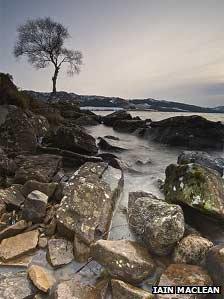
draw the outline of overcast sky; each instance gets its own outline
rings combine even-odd
[[[51,91],[51,68],[36,71],[24,58],[18,61],[12,55],[13,46],[16,38],[16,29],[18,25],[24,23],[27,18],[45,17],[49,16],[62,23],[69,29],[71,37],[67,44],[68,47],[81,50],[84,56],[84,63],[80,76],[68,77],[63,69],[58,78],[58,90],[70,91],[81,94],[91,94],[129,98],[152,98],[178,101],[207,106],[224,105],[224,0],[76,0],[0,0],[0,56],[0,71],[11,73],[17,85],[24,89],[31,89],[39,91]]]

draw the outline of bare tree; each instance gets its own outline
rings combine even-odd
[[[83,56],[81,52],[76,50],[70,50],[64,47],[64,41],[70,37],[67,29],[63,25],[59,23],[54,21],[48,17],[49,18],[40,18],[33,20],[28,20],[25,24],[18,27],[18,38],[14,48],[14,54],[16,57],[23,56],[27,56],[28,62],[32,64],[36,69],[42,68],[46,68],[49,64],[53,64],[54,68],[54,73],[52,78],[53,88],[53,93],[57,92],[56,91],[56,84],[58,76],[59,71],[62,65],[66,63],[68,64],[68,68],[67,73],[70,75],[80,72],[80,67],[82,64],[82,60]]]

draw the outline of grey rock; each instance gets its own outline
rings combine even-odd
[[[9,272],[5,273],[0,273],[0,298],[3,299],[20,299],[31,298],[35,295],[36,291],[31,282],[28,280],[26,272],[16,272],[18,273],[12,272]]]
[[[53,267],[57,267],[68,264],[69,263],[74,259],[73,252],[73,246],[71,242],[67,240],[63,239],[52,239],[48,241],[48,258]]]
[[[128,219],[129,225],[132,230],[137,236],[143,240],[148,247],[150,251],[156,254],[161,255],[166,255],[170,253],[177,242],[183,237],[184,233],[184,217],[183,212],[180,206],[176,205],[171,205],[157,198],[151,194],[146,197],[137,197],[141,196],[141,192],[136,194],[131,194],[128,205]],[[143,194],[144,196],[148,194]]]
[[[73,240],[75,234],[78,238],[79,242],[83,242],[88,246],[97,239],[106,238],[111,221],[116,201],[119,197],[123,184],[123,175],[121,170],[112,167],[105,163],[95,163],[87,162],[75,173],[66,184],[64,191],[64,196],[57,211],[57,223],[58,231],[65,236]]]
[[[224,170],[224,159],[222,158],[216,158],[212,156],[205,152],[201,151],[184,151],[179,155],[178,160],[178,164],[183,164],[196,163],[206,167],[208,167],[219,172],[221,176],[223,176]]]
[[[155,269],[155,265],[153,260],[146,248],[140,246],[137,242],[125,240],[118,240],[114,241],[110,240],[100,240],[91,245],[91,255],[97,262],[106,267],[112,277],[124,280],[131,283],[139,283],[141,282],[153,273]]]
[[[34,190],[28,195],[24,203],[24,206],[22,210],[22,218],[28,221],[32,221],[34,223],[38,223],[42,221],[46,213],[46,211],[48,200],[48,196],[45,194],[37,190]]]

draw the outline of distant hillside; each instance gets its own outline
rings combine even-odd
[[[69,93],[61,91],[62,92],[57,92],[56,96],[53,100],[62,99],[67,99],[76,101],[80,103],[80,107],[93,107],[98,108],[100,107],[129,109],[144,110],[162,111],[169,112],[190,112],[213,113],[224,113],[224,106],[212,108],[201,107],[199,106],[187,104],[177,102],[156,100],[151,98],[145,99],[135,99],[127,100],[117,97],[109,97],[90,95],[91,96],[85,95],[80,95],[73,93]],[[51,93],[38,92],[32,91],[25,91],[34,98],[41,99],[45,101],[49,100]]]

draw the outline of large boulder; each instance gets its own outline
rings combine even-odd
[[[74,174],[66,184],[63,192],[64,196],[57,211],[57,224],[59,232],[64,235],[73,239],[75,235],[78,240],[88,246],[97,239],[106,238],[111,221],[115,205],[123,186],[123,175],[121,170],[113,168],[105,163],[95,163],[87,162]]]
[[[182,239],[175,248],[173,256],[173,260],[175,263],[179,263],[194,264],[199,265],[203,263],[206,255],[209,250],[213,245],[213,243],[207,239],[197,235],[191,234]]]
[[[131,133],[135,132],[138,129],[143,129],[145,126],[146,122],[143,120],[119,120],[114,123],[113,128],[114,130],[125,133]]]
[[[148,247],[150,251],[158,255],[166,255],[170,253],[178,241],[183,237],[184,233],[184,219],[183,212],[180,206],[167,203],[157,198],[151,194],[140,192],[136,193],[130,193],[129,197],[128,210],[128,219],[129,225],[131,229]]]
[[[122,111],[117,111],[103,117],[102,120],[103,123],[108,126],[113,126],[116,121],[121,120],[128,120],[132,119],[131,115],[126,111],[124,110],[120,110]]]
[[[95,155],[98,151],[95,143],[95,139],[90,135],[85,132],[84,130],[77,126],[69,127],[64,126],[60,126],[54,130],[51,130],[47,136],[43,139],[43,143],[48,146],[62,149],[71,151],[82,154],[91,155]]]
[[[170,264],[165,271],[161,276],[158,286],[212,286],[213,283],[208,273],[202,267],[193,265],[181,264]],[[164,298],[171,299],[169,298],[178,299],[201,299],[206,297],[206,295],[198,294],[176,294],[171,296],[170,294],[160,294],[155,298],[162,299],[166,299]]]
[[[154,297],[155,296],[148,292],[124,282],[120,280],[116,280],[114,278],[111,282],[112,288],[112,298],[115,299],[127,299],[131,298],[136,299],[153,299]]]
[[[18,168],[15,174],[15,182],[23,184],[30,180],[36,180],[40,182],[47,183],[51,182],[54,176],[58,171],[60,168],[62,164],[62,157],[57,155],[44,154],[42,155],[33,155],[25,156],[21,155],[16,157],[16,161]]]
[[[208,167],[219,172],[221,176],[223,176],[224,170],[224,158],[220,158],[214,157],[205,152],[201,151],[183,151],[178,157],[178,164],[185,164],[194,163],[199,164],[203,166]]]
[[[210,169],[197,164],[190,164],[178,165],[172,164],[167,167],[166,172],[166,178],[164,186],[164,191],[166,196],[166,200],[171,202],[180,203],[184,204],[199,210],[202,212],[223,220],[224,218],[224,187],[223,180],[217,172]]]
[[[128,282],[137,284],[141,282],[153,273],[155,269],[155,265],[153,260],[149,254],[146,248],[140,246],[137,242],[126,240],[99,240],[91,246],[91,255],[97,262],[106,267],[112,277],[118,278]]]
[[[204,149],[208,148],[219,149],[223,149],[224,145],[224,125],[220,122],[216,122],[210,121],[200,116],[176,116],[163,120],[150,123],[150,135],[155,141],[173,146],[183,146],[194,149]]]

